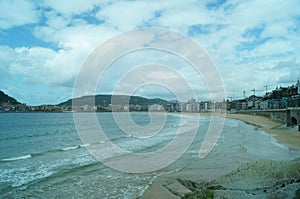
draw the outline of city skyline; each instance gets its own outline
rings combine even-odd
[[[118,34],[140,28],[155,27],[171,29],[189,37],[200,45],[207,53],[215,64],[223,81],[227,97],[242,98],[245,90],[247,96],[252,95],[255,88],[257,95],[262,96],[268,90],[272,90],[279,86],[288,86],[296,83],[300,76],[300,47],[300,16],[299,12],[300,4],[296,0],[288,1],[258,1],[238,2],[231,0],[219,0],[211,2],[201,1],[174,1],[170,2],[150,1],[100,1],[93,0],[83,1],[59,1],[43,1],[39,2],[12,0],[14,1],[0,1],[0,89],[24,103],[32,105],[47,104],[55,104],[72,98],[74,81],[82,65],[89,55],[100,44]],[[96,92],[105,94],[112,93],[115,84],[126,70],[131,70],[133,66],[154,61],[167,65],[174,66],[178,72],[188,80],[199,99],[210,99],[204,80],[190,69],[191,66],[173,55],[164,52],[148,51],[128,55],[117,60],[113,64]],[[164,99],[173,99],[174,95],[165,88],[151,85],[138,89],[135,94],[146,97],[158,97]],[[149,71],[146,75],[152,75],[157,78],[166,78],[176,85],[177,79],[170,74]],[[126,86],[134,85],[135,81],[128,81]],[[192,96],[186,96],[188,100]]]
[[[298,80],[296,84],[291,85],[287,87],[279,87],[267,93],[267,88],[264,96],[255,96],[255,89],[252,90],[253,95],[247,97],[244,90],[244,97],[239,99],[235,99],[232,97],[219,101],[194,99],[193,97],[186,101],[169,100],[158,98],[147,98],[142,96],[126,95],[89,95],[71,99],[57,104],[42,104],[35,106],[30,105],[20,102],[16,99],[4,93],[0,90],[0,112],[26,112],[30,111],[39,112],[66,112],[75,111],[84,112],[88,111],[111,112],[142,111],[159,112],[163,111],[172,112],[208,112],[235,113],[236,111],[271,110],[283,110],[300,106],[300,81]]]

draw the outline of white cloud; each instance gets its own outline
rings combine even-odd
[[[57,12],[52,10],[52,11],[45,12],[44,16],[45,16],[46,19],[45,24],[46,22],[46,27],[50,27],[54,29],[56,31],[60,31],[61,29],[66,27],[70,21],[65,17],[61,15]]]
[[[80,66],[82,57],[80,56],[80,52],[76,51],[68,52],[61,50],[57,52],[51,49],[38,47],[29,48],[21,47],[23,48],[9,49],[14,55],[14,59],[10,61],[7,67],[10,71],[12,75],[23,75],[22,82],[29,84],[37,84],[35,83],[51,86],[62,86],[72,86],[66,84],[73,80]]]
[[[83,12],[92,10],[95,5],[99,4],[99,1],[97,0],[91,0],[79,1],[59,0],[60,1],[54,0],[49,0],[41,2],[40,1],[41,6],[53,9],[64,16],[69,18],[70,17],[75,14],[79,14]]]
[[[200,24],[204,24],[221,23],[223,22],[217,22],[217,17],[218,19],[219,12],[212,13],[209,11],[205,9],[205,5],[203,3],[195,1],[186,2],[184,1],[179,1],[175,3],[171,2],[165,3],[162,4],[165,8],[162,14],[161,18],[158,19],[158,24],[159,26],[168,27],[182,32],[186,34],[187,34],[189,26]]]
[[[0,1],[0,29],[5,29],[10,28],[15,26],[19,26],[29,24],[36,23],[39,17],[39,12],[36,8],[33,2],[25,0],[8,0],[4,1]]]
[[[120,31],[127,31],[135,29],[139,26],[143,25],[146,22],[152,18],[155,18],[155,13],[159,8],[159,4],[154,1],[138,1],[134,2],[130,1],[120,1],[115,3],[104,6],[96,15],[97,18],[105,21],[107,25],[114,27]]]
[[[291,84],[292,82],[296,82],[296,79],[299,79],[300,75],[300,70],[299,72],[300,64],[300,63],[295,61],[296,60],[290,60],[288,61],[280,62],[276,65],[269,70],[271,70],[276,71],[281,73],[278,76],[278,83],[285,84]]]
[[[10,65],[14,60],[16,56],[16,55],[15,51],[7,46],[0,46],[0,81],[10,76]]]
[[[12,0],[13,1],[0,1],[0,28],[5,29],[16,26],[21,26],[27,24],[33,24],[39,21],[39,16],[43,16],[42,23],[36,24],[33,29],[33,34],[42,41],[51,43],[57,46],[60,50],[56,51],[46,47],[32,47],[24,46],[24,48],[0,47],[0,75],[1,79],[11,73],[22,75],[24,80],[28,83],[32,82],[50,85],[67,85],[76,75],[83,62],[92,51],[103,42],[118,33],[146,26],[165,27],[188,34],[192,25],[208,25],[208,33],[196,33],[192,36],[209,54],[218,67],[223,78],[228,92],[236,92],[240,93],[250,85],[258,88],[270,81],[274,84],[282,79],[295,78],[298,74],[293,71],[299,66],[300,52],[299,33],[300,29],[299,16],[300,5],[297,0],[284,1],[280,0],[268,1],[244,1],[228,0],[219,8],[207,9],[205,2],[193,0],[189,1],[100,1],[96,0],[80,1],[57,1],[53,0],[37,2],[42,9],[38,10],[32,2]],[[258,27],[263,27],[262,33],[245,38],[244,33]],[[185,66],[179,70],[194,82],[193,75]],[[80,18],[85,15],[100,20],[100,24],[94,23],[85,18]],[[110,75],[114,79],[121,70],[117,69]],[[125,64],[142,63],[129,61]],[[277,63],[290,63],[284,65]],[[222,28],[216,28],[221,24]],[[139,59],[144,61],[148,59]]]
[[[239,2],[233,12],[229,14],[225,20],[234,25],[238,27],[243,29],[247,27],[251,27],[256,26],[262,24],[273,24],[282,21],[286,21],[290,20],[290,17],[293,17],[299,14],[299,3],[295,0],[288,1],[276,0],[271,2],[269,1],[264,1],[256,0],[254,1],[245,1]]]
[[[65,16],[71,14],[75,15],[88,10],[88,8],[92,8],[94,4],[90,1],[91,2],[84,2],[86,5],[81,9],[76,10],[78,7],[76,3],[72,6],[75,6],[69,11],[65,11],[62,15],[64,4],[60,5],[62,10],[54,10],[48,11],[44,13],[45,19],[45,25],[41,26],[36,26],[33,31],[34,35],[39,39],[48,42],[56,44],[59,48],[70,51],[71,50],[75,50],[86,51],[85,55],[86,54],[91,52],[95,48],[102,42],[108,39],[118,32],[114,29],[116,28],[111,27],[106,24],[94,25],[96,24],[91,24],[87,21],[80,18],[69,16]],[[69,1],[66,2],[70,3]]]
[[[185,79],[184,75],[180,74],[173,68],[155,64],[150,64],[137,67],[127,72],[121,77],[120,77],[118,82],[114,88],[114,94],[131,94],[135,93],[142,94],[148,96],[155,94],[158,96],[161,94],[165,96],[170,96],[170,95],[178,97],[178,100],[187,100],[194,96],[193,93],[194,89],[191,88],[190,82]],[[166,89],[170,91],[165,94]],[[144,89],[147,88],[147,90]]]
[[[232,94],[235,94],[235,97],[243,97],[243,91],[246,91],[246,96],[253,94],[251,91],[254,87],[257,90],[256,94],[261,95],[265,94],[265,85],[267,85],[269,90],[273,89],[277,86],[289,86],[295,83],[300,76],[299,68],[300,64],[294,60],[289,60],[287,61],[279,62],[271,64],[257,63],[245,64],[241,64],[229,67],[225,67],[221,69],[221,72],[228,96],[232,96]],[[228,68],[230,68],[230,72],[229,73]]]

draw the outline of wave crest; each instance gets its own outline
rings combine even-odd
[[[27,154],[27,155],[20,156],[18,157],[14,157],[1,159],[1,162],[5,162],[14,161],[28,159],[32,157],[31,154]]]

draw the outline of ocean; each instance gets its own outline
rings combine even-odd
[[[288,147],[277,143],[274,137],[259,130],[255,127],[238,120],[226,119],[222,133],[216,145],[210,154],[203,159],[199,159],[199,149],[207,131],[210,120],[209,116],[200,116],[200,126],[192,144],[182,156],[167,167],[154,171],[142,173],[128,173],[111,168],[96,159],[87,149],[92,143],[83,143],[76,129],[72,113],[6,113],[0,115],[0,198],[135,198],[141,195],[157,176],[174,174],[187,168],[198,161],[201,165],[197,175],[201,175],[205,179],[212,179],[229,171],[247,161],[260,159],[275,160],[292,160],[300,157],[300,150],[294,149],[292,150]],[[199,117],[197,114],[186,115],[174,114],[168,114],[165,122],[159,132],[152,137],[140,139],[133,136],[129,136],[123,132],[115,122],[112,113],[96,113],[97,118],[108,139],[121,148],[127,151],[136,153],[143,152],[153,152],[165,146],[175,138],[179,127],[186,124],[182,122],[181,117]],[[146,129],[151,122],[149,115],[145,113],[131,113],[132,120],[141,127]],[[119,158],[108,151],[110,159]],[[102,139],[95,142],[103,143]]]

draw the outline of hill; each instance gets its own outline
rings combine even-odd
[[[9,103],[7,104],[13,105],[22,104],[19,102],[14,98],[9,96],[2,91],[0,89],[0,105],[4,104],[5,103]]]
[[[122,105],[126,105],[129,101],[129,105],[138,105],[145,106],[155,104],[165,104],[169,102],[167,101],[159,98],[149,99],[143,97],[137,96],[117,95],[97,95],[95,96],[85,96],[77,98],[76,97],[73,101],[76,106],[83,106],[87,104],[91,104],[94,98],[95,100],[95,105],[98,106],[107,106],[112,103],[111,102],[112,96],[115,104]],[[59,104],[57,105],[60,106],[72,106],[72,99],[70,99],[66,101]]]

